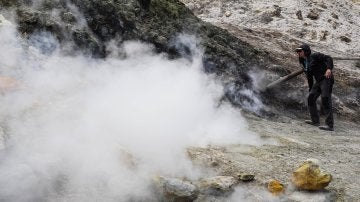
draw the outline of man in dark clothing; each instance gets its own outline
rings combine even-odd
[[[295,49],[298,54],[300,63],[303,67],[307,77],[309,87],[308,106],[311,118],[311,120],[306,120],[305,122],[312,125],[319,126],[320,129],[326,130],[333,131],[334,122],[332,108],[332,103],[331,99],[332,89],[334,82],[334,78],[332,73],[333,65],[333,61],[331,57],[327,55],[320,53],[311,53],[311,48],[306,44],[304,44]],[[316,104],[316,101],[321,94],[322,104],[326,118],[325,123],[327,124],[324,126],[320,126],[320,120]],[[313,82],[315,77],[315,83]]]

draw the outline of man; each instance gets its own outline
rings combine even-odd
[[[306,44],[304,44],[295,49],[298,54],[300,63],[303,67],[307,77],[309,89],[308,104],[308,108],[311,116],[311,120],[306,120],[305,122],[312,125],[319,126],[320,129],[324,130],[333,131],[334,121],[333,117],[331,96],[332,92],[332,88],[334,83],[334,79],[332,71],[333,67],[333,61],[331,57],[327,55],[320,53],[311,53],[311,48]],[[319,115],[316,104],[316,101],[321,94],[321,96],[323,109],[326,117],[325,121],[326,125],[320,127],[320,120]],[[314,82],[314,77],[315,79],[315,85]]]

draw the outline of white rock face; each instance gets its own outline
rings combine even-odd
[[[233,0],[182,0],[182,2],[189,6],[194,12],[199,17],[205,21],[221,26],[227,24],[241,28],[246,28],[256,30],[276,31],[295,39],[312,44],[315,43],[328,49],[332,52],[341,53],[348,55],[359,56],[360,50],[360,0],[346,0],[342,1],[334,0],[311,0],[298,1],[292,0],[245,0],[241,1]],[[315,20],[308,17],[309,13],[313,13],[319,17]],[[232,14],[229,16],[225,15],[226,11]],[[298,17],[301,11],[302,19]]]

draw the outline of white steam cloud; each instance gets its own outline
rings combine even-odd
[[[63,56],[55,39],[46,33],[31,37],[29,42],[22,42],[12,26],[0,26],[0,76],[16,78],[18,85],[17,90],[0,94],[0,126],[5,132],[5,146],[0,151],[0,201],[127,201],[133,199],[137,201],[151,198],[151,192],[148,187],[152,176],[157,174],[193,178],[202,176],[186,157],[185,150],[187,146],[203,146],[209,144],[256,144],[259,139],[248,131],[246,123],[238,111],[225,104],[217,106],[223,92],[221,84],[202,72],[201,56],[196,57],[191,61],[185,59],[169,60],[162,54],[155,54],[151,45],[135,42],[125,42],[122,47],[112,48],[114,52],[121,52],[126,55],[126,59],[111,57],[105,60],[93,59],[83,56]],[[51,54],[44,54],[50,49]]]

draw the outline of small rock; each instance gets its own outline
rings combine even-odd
[[[272,19],[273,14],[269,12],[265,12],[261,15],[260,20],[261,22],[267,24],[271,22],[272,20],[273,22],[273,17]]]
[[[313,29],[310,33],[310,38],[312,39],[316,39],[317,37],[317,32],[314,30]]]
[[[70,12],[65,12],[61,14],[61,17],[64,22],[71,23],[75,23],[76,21],[76,17]]]
[[[216,167],[220,165],[219,164],[217,161],[212,161],[211,164],[212,167]]]
[[[358,61],[355,63],[355,67],[360,68],[360,61]]]
[[[278,181],[276,180],[271,180],[268,184],[267,188],[272,194],[277,195],[278,195],[284,192],[284,185]]]
[[[192,183],[188,181],[175,178],[167,178],[159,176],[153,179],[154,184],[161,196],[160,195],[161,200],[159,201],[180,201],[182,202],[193,201],[197,198],[199,193],[199,189],[194,185]]]
[[[323,30],[320,34],[320,40],[325,41],[323,40],[327,40],[326,39],[329,34],[329,33],[326,29],[324,32]]]
[[[332,28],[335,29],[338,27],[339,23],[337,22],[333,22],[332,24]]]
[[[273,5],[274,11],[272,12],[273,16],[280,17],[281,15],[281,11],[282,11],[281,7],[277,5]]]
[[[250,174],[238,174],[237,176],[239,181],[248,182],[254,180],[255,176],[256,175]]]
[[[345,36],[340,36],[340,40],[344,42],[349,43],[351,42],[351,39],[349,37]]]
[[[338,15],[334,13],[331,13],[331,16],[335,19],[339,19]]]
[[[299,9],[296,13],[296,15],[299,20],[303,20],[302,11],[300,10]]]
[[[299,189],[304,190],[321,190],[325,188],[330,183],[332,179],[331,175],[320,170],[317,160],[307,160],[294,172],[293,173],[291,180],[294,185]]]
[[[322,8],[327,9],[327,7],[325,3],[324,2],[320,2],[318,5]]]
[[[312,10],[308,13],[307,18],[308,18],[312,20],[317,20],[319,17],[319,13],[314,10]]]
[[[190,2],[192,3],[188,3],[186,4],[187,6],[190,10],[194,10],[195,9],[197,5],[196,6],[194,2]]]
[[[226,195],[234,191],[233,187],[237,184],[237,180],[233,177],[229,176],[218,176],[214,177],[200,180],[198,184],[199,190],[200,188],[200,193],[207,195],[212,195],[217,196]]]
[[[226,11],[225,14],[226,17],[230,17],[232,15],[231,11]]]

